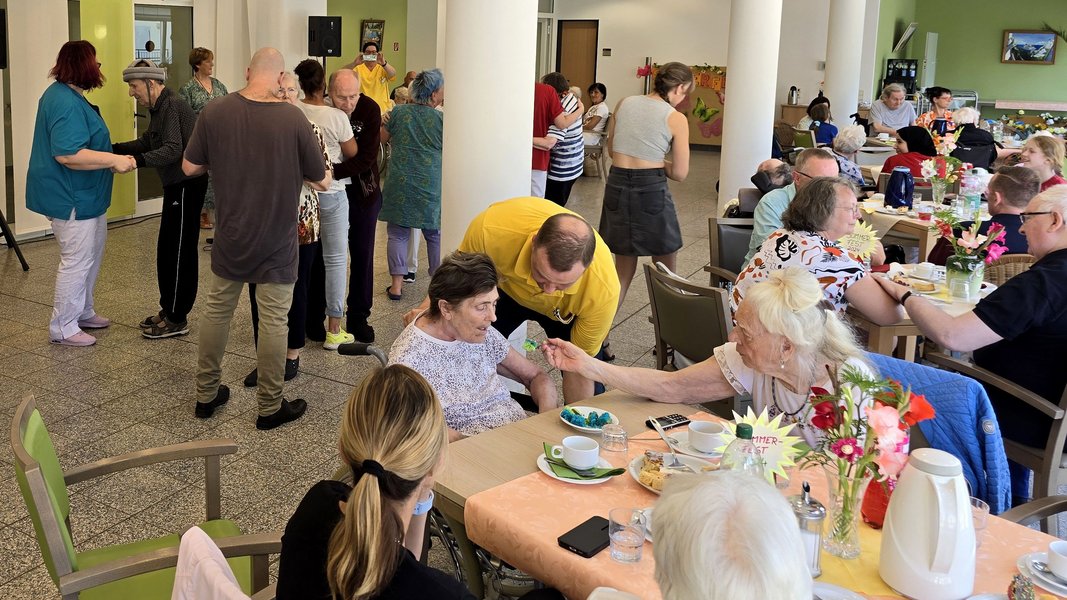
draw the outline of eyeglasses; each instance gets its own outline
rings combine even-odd
[[[808,179],[813,179],[813,176],[810,175],[802,171],[798,170],[794,170],[794,175],[798,174],[810,178]]]
[[[860,208],[858,204],[854,205],[846,206],[836,206],[835,209],[842,210],[850,212],[852,214],[860,214]]]
[[[559,308],[558,307],[553,309],[553,317],[559,322],[565,325],[570,324],[574,319],[576,315],[569,314],[565,317],[561,315]]]
[[[1031,218],[1036,216],[1048,214],[1052,214],[1053,211],[1035,211],[1033,212],[1026,212],[1020,213],[1021,222],[1024,224],[1028,222]]]

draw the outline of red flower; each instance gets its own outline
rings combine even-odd
[[[912,393],[909,400],[909,406],[908,410],[903,416],[903,420],[908,426],[912,426],[919,422],[933,418],[935,415],[935,410],[923,395]]]
[[[815,414],[811,419],[811,423],[816,427],[823,430],[827,430],[837,425],[837,408],[833,401],[821,401],[813,405]]]
[[[936,225],[939,231],[939,233],[943,238],[951,240],[953,239],[953,231],[952,226],[948,223],[942,220],[937,220]]]
[[[829,392],[825,389],[820,387],[815,386],[810,388],[812,393],[816,398],[821,397],[830,396]]]

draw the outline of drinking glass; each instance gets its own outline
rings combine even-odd
[[[916,210],[918,219],[925,221],[931,221],[934,210],[934,207],[930,204],[922,203],[924,204],[917,204]]]
[[[622,563],[635,563],[641,561],[647,523],[645,514],[641,509],[631,508],[616,508],[609,511],[609,519],[610,556],[614,561]]]
[[[976,547],[980,547],[982,540],[982,533],[987,526],[990,508],[986,502],[977,498],[971,497],[970,502],[972,513],[975,533]]]
[[[949,283],[949,291],[952,298],[969,299],[970,297],[970,286],[968,282],[964,280],[951,280]]]
[[[614,452],[626,452],[628,448],[627,433],[621,425],[617,424],[606,424],[601,431],[601,449]]]

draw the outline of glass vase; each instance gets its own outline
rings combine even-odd
[[[935,210],[940,210],[944,202],[945,197],[948,185],[946,181],[931,180],[932,192],[932,198],[935,205]]]
[[[984,270],[985,264],[982,258],[977,256],[961,255],[948,256],[945,263],[946,271],[946,284],[951,297],[972,301],[978,301],[981,286],[984,276]]]
[[[825,466],[829,493],[829,504],[827,508],[826,530],[822,544],[824,550],[832,555],[847,559],[854,559],[859,557],[861,551],[859,537],[860,517],[863,497],[871,478],[868,472],[858,475],[853,473],[854,467],[843,461],[835,461]]]

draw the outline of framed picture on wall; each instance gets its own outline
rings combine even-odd
[[[376,44],[379,51],[383,49],[384,28],[385,20],[361,20],[361,40],[359,46],[361,50],[366,42],[373,42]]]
[[[1057,34],[1050,31],[1026,30],[1004,30],[1001,63],[1053,65],[1055,61]]]

